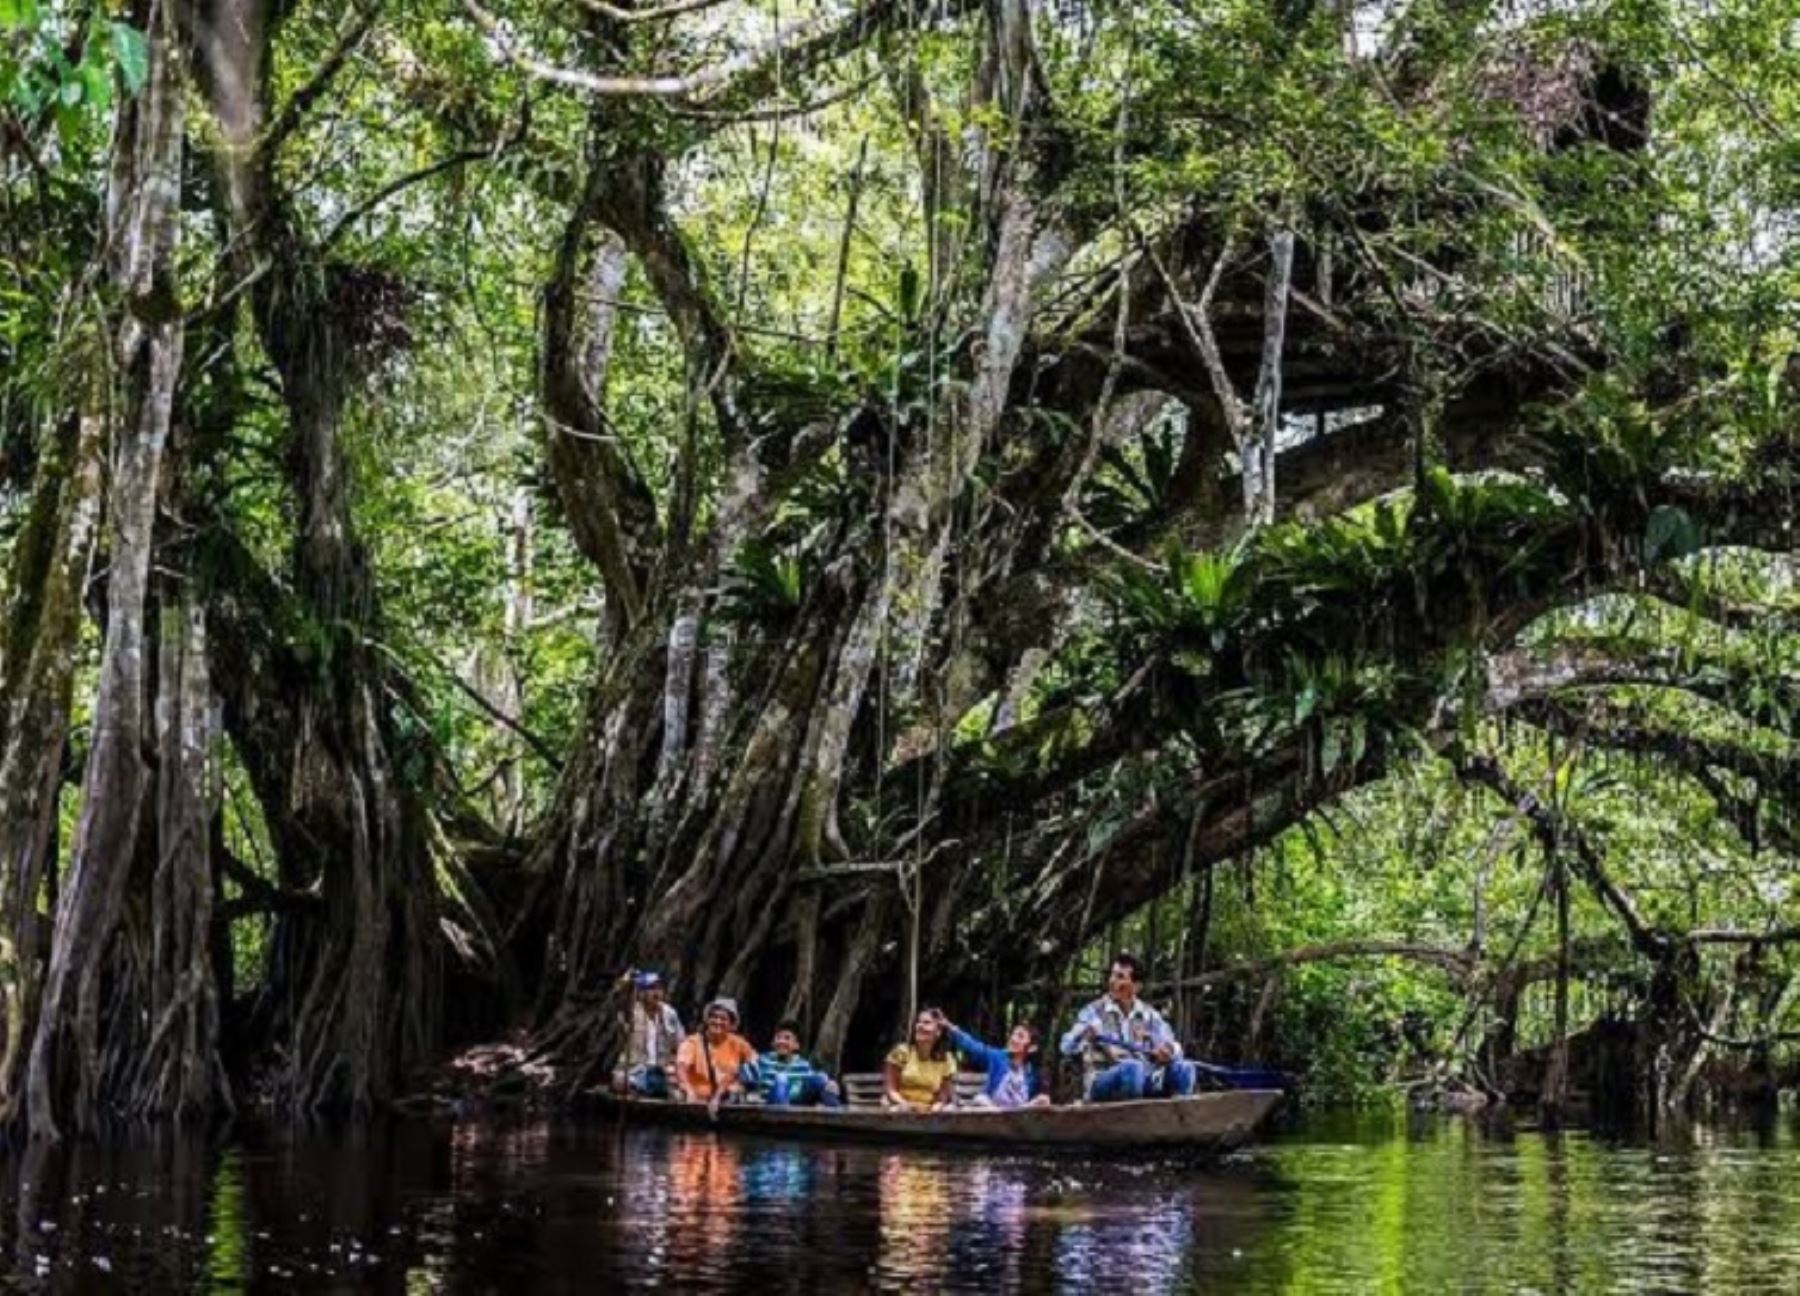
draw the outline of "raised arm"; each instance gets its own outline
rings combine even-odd
[[[633,980],[636,975],[635,969],[628,969],[608,987],[605,998],[607,1003],[628,1036],[633,1029],[635,1001],[633,993]]]
[[[996,1055],[1004,1059],[1006,1051],[982,1041],[957,1026],[946,1023],[951,1047],[970,1061],[984,1067],[991,1066]]]

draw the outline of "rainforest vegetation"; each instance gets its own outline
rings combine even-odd
[[[1116,945],[1143,951],[1151,994],[1207,1056],[1276,1062],[1328,1099],[1402,1089],[1483,1092],[1561,1118],[1580,1097],[1652,1123],[1800,1081],[1800,746],[1800,435],[1800,5],[1761,0],[0,0],[0,1122],[28,1137],[63,1137],[113,1118],[367,1109],[467,1085],[564,1101],[600,1081],[619,1042],[608,995],[622,968],[658,966],[688,1012],[714,991],[738,996],[753,1032],[793,1015],[823,1058],[863,1066],[922,1001],[976,1025],[1065,1018]]]

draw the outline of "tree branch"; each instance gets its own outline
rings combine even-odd
[[[1728,653],[1687,651],[1645,638],[1598,635],[1559,644],[1551,650],[1516,649],[1489,659],[1488,710],[1503,711],[1562,692],[1630,685],[1656,686],[1680,691],[1711,701],[1750,722],[1782,731],[1784,715],[1800,714],[1800,681],[1782,674],[1766,675]]]
[[[1169,989],[1178,984],[1186,988],[1214,986],[1242,980],[1259,981],[1280,970],[1313,963],[1368,958],[1396,958],[1426,964],[1444,971],[1459,982],[1468,980],[1478,967],[1478,959],[1465,947],[1376,939],[1349,939],[1291,949],[1269,957],[1232,964],[1174,982],[1152,983],[1151,988]]]
[[[215,922],[228,923],[236,918],[259,912],[273,912],[285,910],[322,908],[323,898],[315,893],[289,891],[278,888],[257,874],[229,851],[216,851],[223,873],[238,885],[243,894],[239,899],[226,902],[215,916]]]
[[[264,166],[275,156],[286,141],[299,127],[314,104],[327,92],[346,63],[362,44],[372,29],[381,11],[383,0],[361,0],[345,22],[332,46],[321,59],[311,77],[292,95],[257,143],[257,152]]]
[[[667,213],[663,184],[663,159],[645,150],[626,153],[596,172],[596,212],[638,259],[651,286],[683,341],[695,385],[710,397],[722,438],[728,446],[742,443],[746,421],[738,403],[737,342],[681,232]]]
[[[575,0],[580,6],[613,22],[628,25],[663,21],[705,10],[728,2],[728,0],[674,0],[662,5],[640,9],[627,9],[618,7],[603,0]]]
[[[1657,961],[1666,957],[1672,944],[1668,935],[1651,927],[1638,912],[1634,901],[1609,877],[1600,853],[1582,829],[1560,810],[1519,786],[1496,760],[1483,754],[1462,757],[1456,764],[1458,775],[1466,782],[1489,789],[1526,817],[1548,853],[1571,855],[1577,871],[1604,906],[1612,911],[1625,927],[1636,950]]]
[[[845,17],[826,12],[784,29],[707,67],[690,72],[616,76],[600,75],[547,62],[524,51],[502,20],[476,0],[461,0],[464,11],[488,38],[502,59],[534,78],[601,97],[634,96],[675,100],[694,99],[698,102],[758,94],[769,69],[779,64],[783,75],[799,75],[832,56],[855,48],[908,10],[899,0],[872,0]]]
[[[575,545],[600,573],[606,589],[608,622],[619,630],[634,624],[641,610],[641,555],[656,534],[655,501],[607,432],[601,413],[606,367],[610,363],[614,301],[625,275],[625,249],[610,238],[590,250],[606,178],[596,167],[585,180],[582,195],[567,222],[543,298],[540,393],[545,419],[545,459]],[[582,269],[588,262],[598,287],[586,347],[579,344],[578,325]]]
[[[318,252],[322,259],[348,230],[390,199],[416,185],[457,167],[474,162],[489,161],[498,157],[507,147],[507,141],[497,141],[493,148],[463,150],[399,176],[382,186],[356,206],[347,212],[330,228],[319,242]]]

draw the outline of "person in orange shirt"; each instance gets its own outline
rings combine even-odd
[[[744,1067],[754,1065],[757,1055],[749,1042],[736,1032],[739,1022],[736,1001],[727,997],[719,997],[707,1005],[703,1014],[703,1030],[683,1040],[676,1056],[676,1082],[683,1100],[690,1102],[704,1102],[714,1114],[722,1102],[738,1100],[745,1092]]]

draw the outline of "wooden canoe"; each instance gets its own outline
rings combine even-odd
[[[1267,1090],[1230,1090],[1177,1098],[1006,1110],[968,1107],[928,1113],[859,1108],[823,1109],[738,1104],[721,1107],[715,1121],[702,1105],[601,1094],[592,1095],[600,1110],[626,1122],[726,1131],[769,1136],[931,1145],[935,1147],[1061,1147],[1159,1149],[1222,1152],[1243,1144],[1280,1101],[1282,1092]]]

